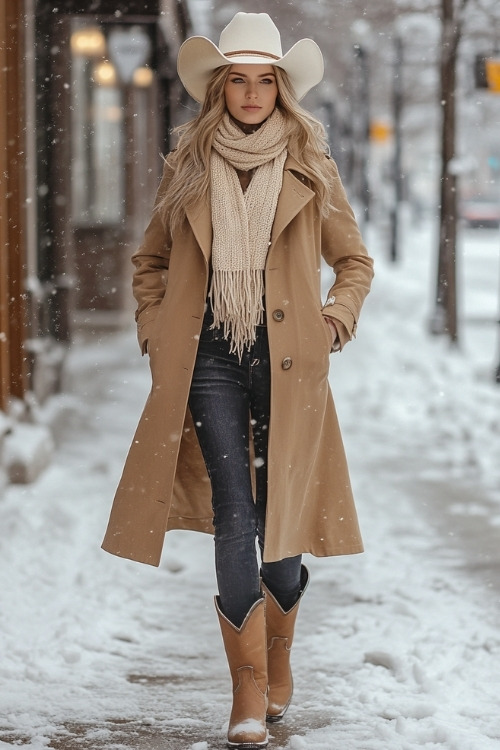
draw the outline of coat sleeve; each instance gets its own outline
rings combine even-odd
[[[168,230],[162,218],[156,209],[164,195],[174,170],[166,158],[164,165],[162,178],[157,192],[151,219],[146,229],[142,243],[132,257],[132,261],[135,267],[132,285],[133,292],[137,305],[135,316],[137,326],[138,338],[142,353],[146,353],[149,333],[156,318],[159,306],[164,296],[167,282],[171,243]]]
[[[336,164],[333,160],[329,160],[334,180],[331,201],[333,207],[328,216],[322,220],[322,230],[321,237],[323,258],[335,273],[335,280],[329,291],[322,313],[334,320],[338,330],[341,348],[355,336],[358,319],[364,300],[370,289],[373,273],[373,263],[362,240],[361,234],[341,181]]]

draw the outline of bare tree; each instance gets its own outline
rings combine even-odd
[[[438,264],[435,314],[432,323],[432,333],[446,333],[454,344],[458,341],[456,266],[457,238],[457,195],[456,150],[456,81],[458,49],[463,27],[463,14],[469,0],[441,0],[441,21],[440,98],[442,109],[441,142],[440,209]]]
[[[467,24],[473,27],[481,17],[479,26],[485,28],[485,23],[498,21],[498,7],[495,0],[441,0],[441,33],[440,86],[442,113],[441,141],[440,210],[438,259],[435,314],[431,324],[432,333],[448,335],[452,343],[458,343],[457,302],[457,220],[458,172],[456,154],[456,132],[457,64],[460,41],[464,33],[465,15],[468,8],[474,7],[477,16],[476,23]]]

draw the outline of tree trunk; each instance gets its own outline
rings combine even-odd
[[[456,71],[457,53],[461,30],[459,14],[455,0],[441,0],[442,24],[441,65],[440,69],[441,77],[442,133],[441,138],[442,166],[441,165],[440,201],[439,244],[435,317],[432,326],[433,333],[446,333],[452,342],[458,342],[456,265],[457,251],[457,179],[453,165],[455,154],[456,126]]]

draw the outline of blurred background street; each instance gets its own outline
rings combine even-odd
[[[500,8],[496,0],[455,0],[312,3],[255,0],[246,11],[269,12],[281,30],[284,50],[303,37],[315,38],[325,55],[326,78],[303,103],[325,122],[331,149],[375,262],[376,277],[361,317],[357,339],[331,360],[331,383],[343,431],[366,550],[362,556],[321,560],[307,557],[312,579],[294,645],[295,697],[285,723],[271,727],[274,750],[414,750],[499,750],[498,702],[500,662],[500,144]],[[215,39],[240,6],[223,0],[60,0],[20,0],[0,7],[0,529],[0,747],[210,750],[224,746],[230,695],[214,607],[213,540],[205,535],[170,532],[159,570],[116,559],[99,550],[110,506],[132,434],[150,386],[148,361],[140,356],[134,331],[130,256],[140,240],[151,209],[165,153],[176,144],[171,129],[193,115],[197,106],[182,90],[174,70],[178,48],[187,35],[203,34]]]

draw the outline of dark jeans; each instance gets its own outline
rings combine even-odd
[[[189,405],[211,483],[215,533],[215,559],[217,580],[222,611],[239,628],[254,601],[260,598],[260,580],[256,541],[262,551],[264,542],[267,493],[267,457],[270,411],[270,372],[269,351],[266,326],[258,326],[255,344],[244,353],[240,364],[237,354],[229,354],[230,342],[224,340],[222,329],[210,329],[212,317],[209,309],[204,319],[190,392]],[[262,579],[286,611],[297,601],[300,589],[301,555],[271,563],[261,563]],[[249,446],[250,434],[250,419],[255,453],[255,499],[252,490]]]

